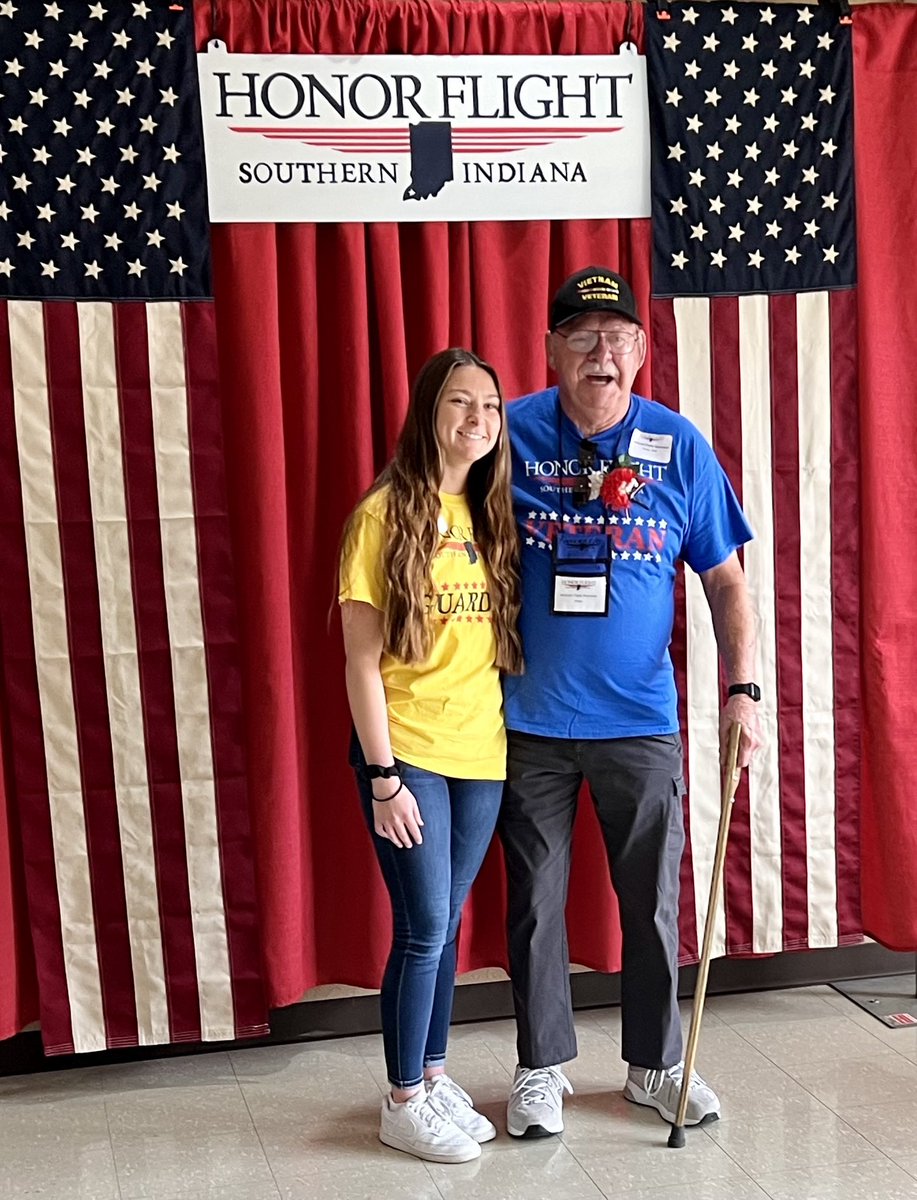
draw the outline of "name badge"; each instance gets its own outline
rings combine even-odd
[[[631,457],[645,461],[663,464],[668,464],[671,460],[673,438],[672,434],[654,434],[635,429],[631,436],[628,453]]]
[[[590,564],[600,564],[610,560],[610,538],[603,532],[590,532],[584,531],[575,533],[559,532],[555,535],[553,550],[554,561],[558,564],[571,563]]]
[[[607,616],[609,599],[610,559],[610,540],[604,532],[559,532],[555,537],[553,548],[553,590],[551,611],[553,615]]]
[[[608,574],[586,575],[570,575],[556,572],[554,578],[553,613],[573,615],[608,615]]]

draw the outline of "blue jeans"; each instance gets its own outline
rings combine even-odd
[[[421,1083],[424,1068],[444,1064],[455,982],[457,934],[463,905],[492,838],[503,790],[503,782],[448,778],[399,761],[403,780],[415,797],[423,820],[422,843],[406,850],[375,834],[373,827],[372,790],[358,751],[354,766],[362,804],[392,906],[394,940],[383,978],[380,1001],[386,1069],[391,1084],[404,1089]]]

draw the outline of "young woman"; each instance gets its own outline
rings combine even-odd
[[[520,672],[518,546],[510,499],[509,458],[502,397],[495,369],[465,349],[449,349],[434,355],[419,372],[394,457],[352,514],[343,534],[340,579],[348,696],[356,734],[351,754],[362,802],[393,909],[393,944],[382,983],[381,1011],[387,1071],[392,1090],[382,1105],[380,1141],[431,1162],[465,1162],[480,1155],[480,1143],[495,1137],[495,1127],[473,1108],[472,1100],[444,1071],[454,989],[457,933],[462,907],[492,837],[506,773],[500,671]]]

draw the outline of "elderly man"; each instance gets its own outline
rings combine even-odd
[[[646,336],[629,283],[605,267],[586,267],[563,282],[551,304],[546,349],[558,386],[518,399],[507,408],[513,454],[514,503],[522,535],[524,675],[505,682],[505,717],[509,732],[508,775],[499,827],[507,865],[510,964],[518,1029],[518,1062],[507,1112],[509,1134],[541,1138],[562,1131],[562,1093],[573,1089],[560,1067],[576,1055],[564,916],[575,811],[583,779],[588,782],[603,835],[621,915],[623,1056],[629,1065],[624,1095],[674,1121],[683,1063],[677,984],[679,866],[684,844],[682,756],[670,645],[677,559],[701,575],[729,688],[721,727],[736,719],[746,728],[739,760],[744,765],[758,743],[758,686],[754,682],[754,621],[737,549],[752,537],[736,497],[709,444],[687,419],[630,391],[646,355]],[[719,1101],[712,1089],[693,1076],[686,1123],[695,1124],[719,1116]]]

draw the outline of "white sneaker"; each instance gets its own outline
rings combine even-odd
[[[426,1084],[428,1100],[444,1117],[450,1118],[455,1125],[478,1143],[488,1142],[496,1137],[497,1129],[485,1116],[475,1110],[472,1098],[453,1080],[446,1073],[436,1076]]]
[[[685,1064],[681,1062],[672,1067],[652,1070],[630,1066],[623,1093],[626,1099],[639,1104],[654,1107],[669,1123],[674,1122],[676,1118]],[[692,1072],[685,1118],[685,1125],[695,1125],[719,1119],[720,1114],[720,1101],[715,1093],[696,1072]]]
[[[562,1116],[563,1092],[573,1093],[573,1087],[558,1066],[527,1068],[517,1066],[507,1108],[507,1129],[510,1136],[532,1138],[545,1137],[560,1133],[564,1128]]]
[[[404,1103],[396,1104],[388,1094],[382,1106],[379,1139],[386,1145],[424,1160],[443,1163],[463,1163],[479,1157],[481,1153],[480,1146],[429,1102],[425,1089],[421,1090]]]

